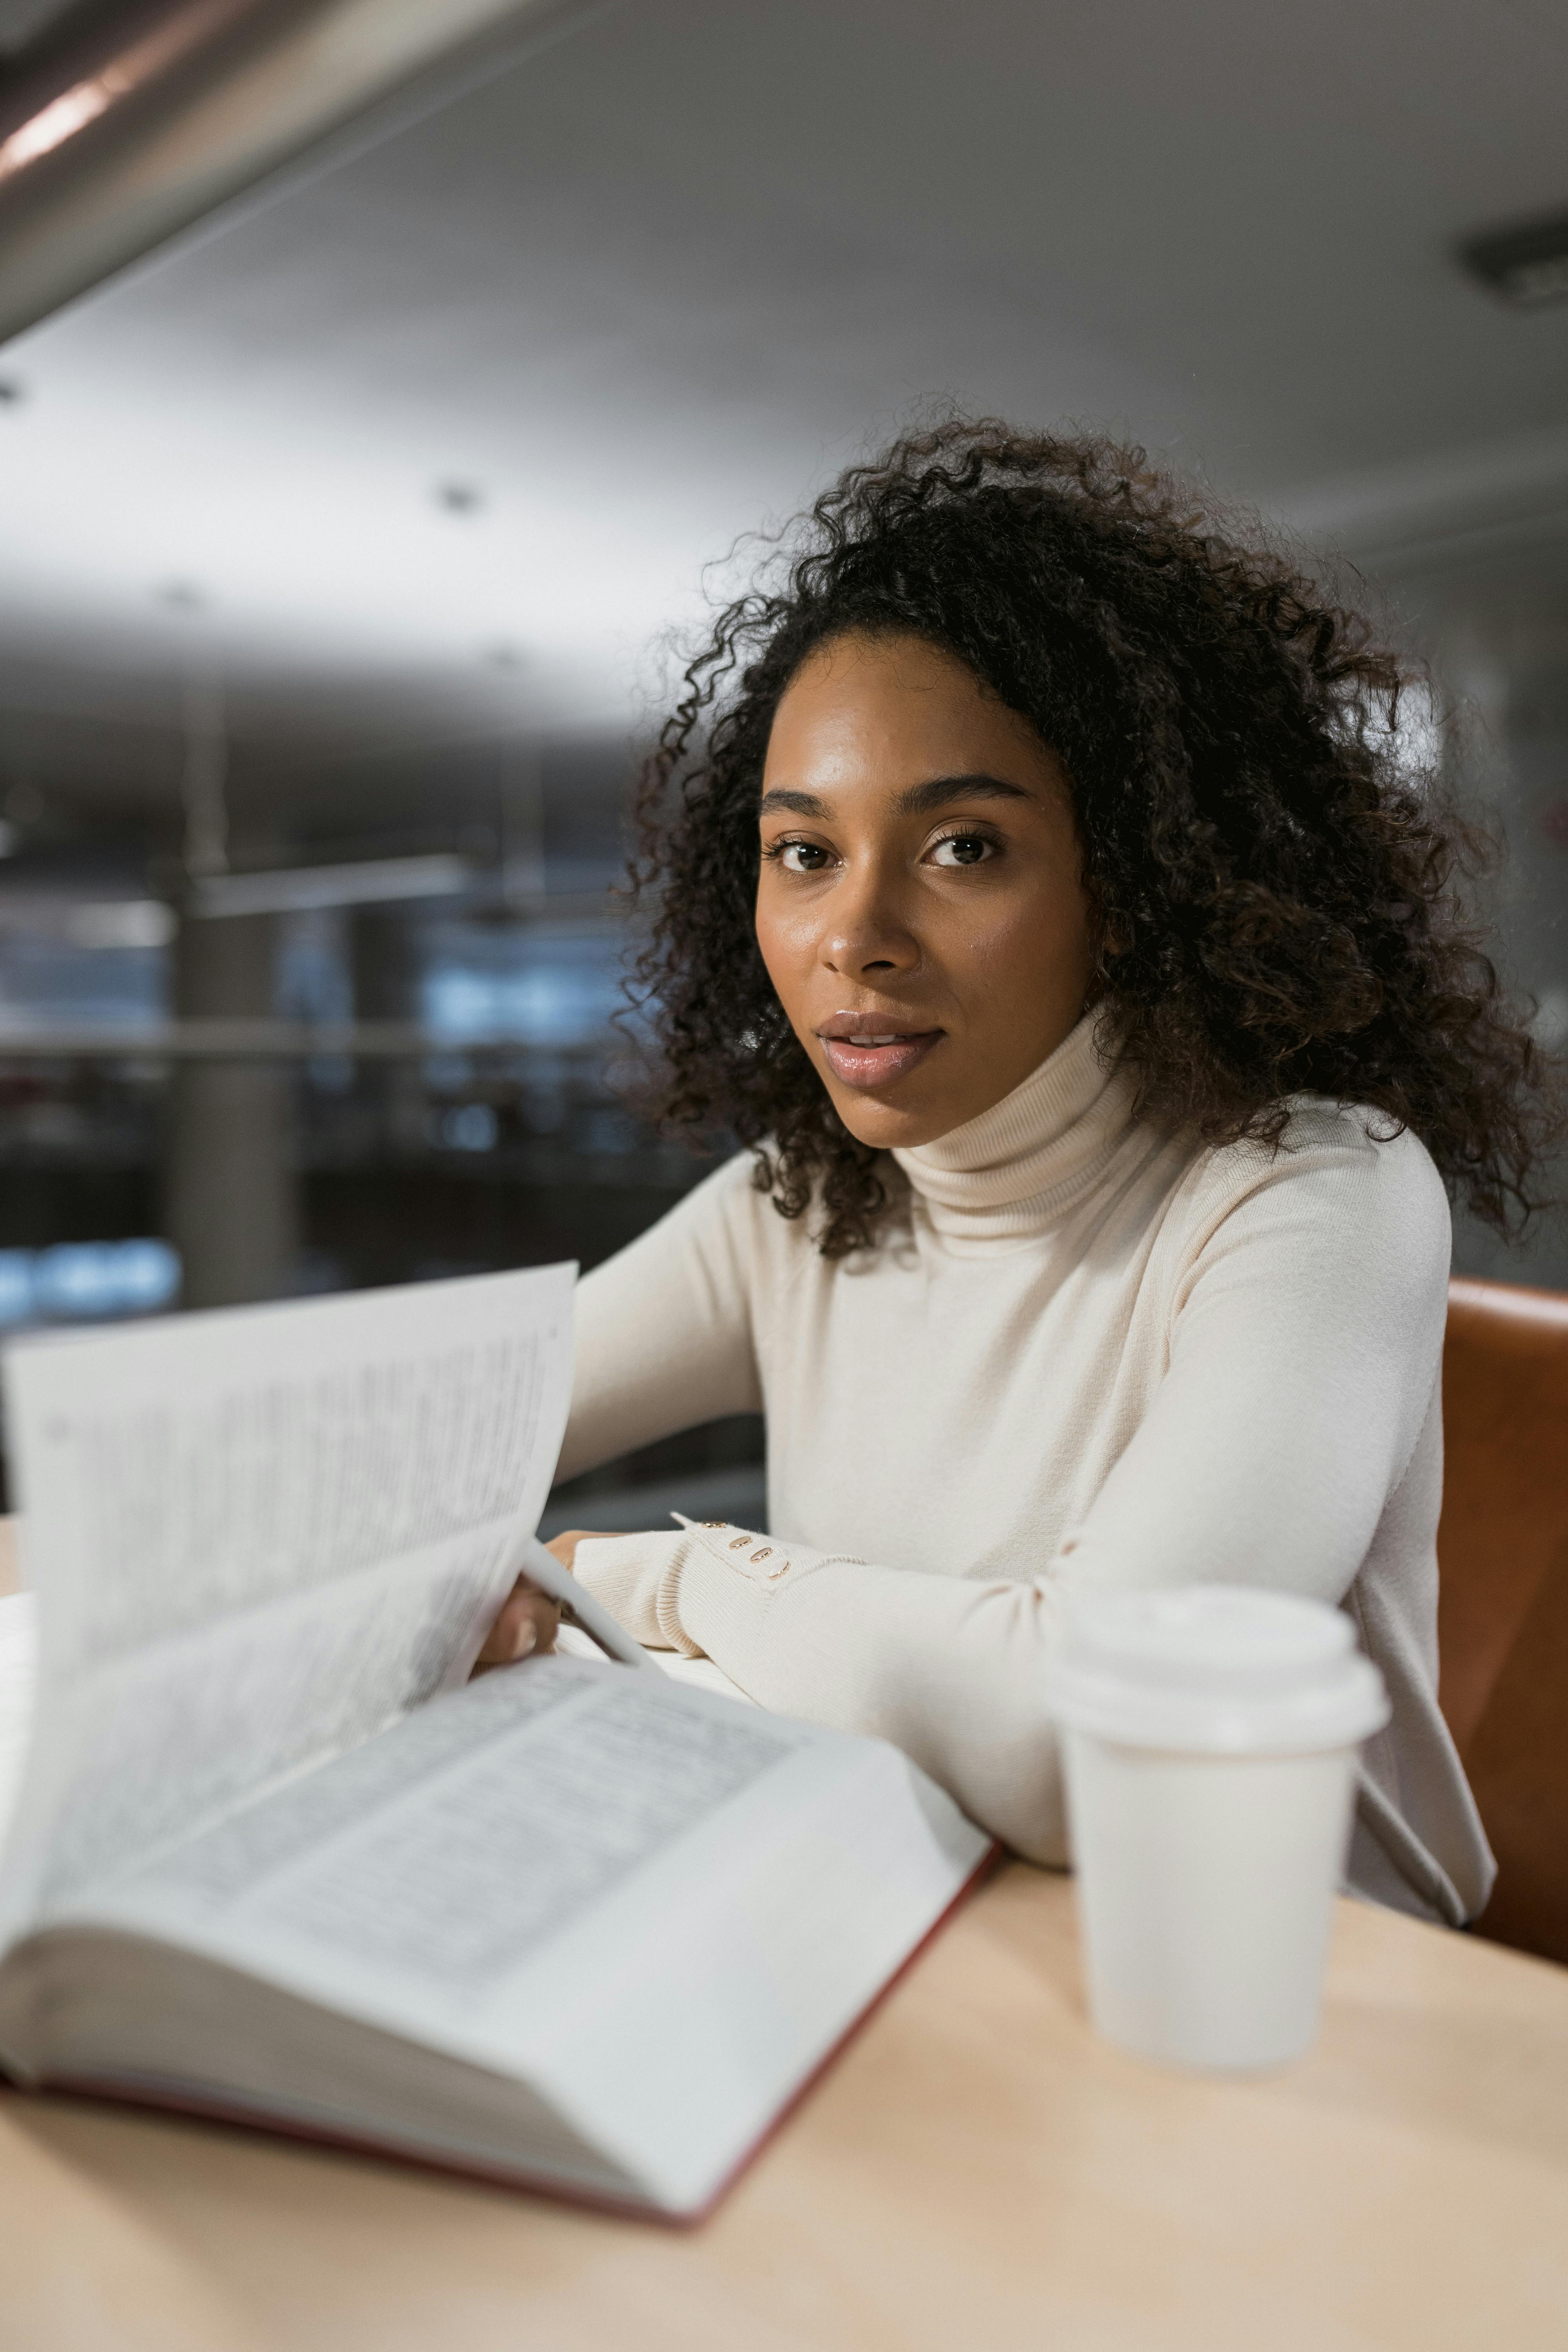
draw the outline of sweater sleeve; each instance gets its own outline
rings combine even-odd
[[[1448,1250],[1447,1206],[1430,1160],[1412,1139],[1373,1147],[1360,1139],[1263,1158],[1238,1200],[1235,1179],[1205,1223],[1201,1199],[1172,1315],[1169,1366],[1151,1408],[1084,1518],[1031,1579],[1013,1581],[931,1575],[823,1553],[729,1528],[624,1538],[580,1546],[577,1573],[641,1640],[707,1655],[760,1704],[812,1720],[889,1737],[948,1788],[975,1821],[1034,1860],[1067,1859],[1056,1741],[1041,1692],[1072,1587],[1079,1581],[1176,1585],[1206,1579],[1260,1583],[1337,1601],[1348,1591],[1419,1437],[1439,1364]]]
[[[752,1206],[749,1155],[742,1155],[715,1171],[637,1241],[584,1278],[575,1291],[574,1392],[556,1477],[568,1478],[642,1445],[724,1414],[761,1410],[762,1396],[752,1337],[747,1226]]]

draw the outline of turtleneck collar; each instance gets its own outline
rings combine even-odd
[[[1131,1123],[1135,1088],[1130,1076],[1104,1066],[1094,1046],[1099,1016],[1091,1011],[1039,1067],[994,1107],[928,1145],[892,1152],[938,1233],[954,1241],[1012,1241],[1044,1232],[1072,1208],[1096,1185]]]

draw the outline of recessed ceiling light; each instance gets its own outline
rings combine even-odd
[[[1474,236],[1459,247],[1459,258],[1468,272],[1514,308],[1531,309],[1568,298],[1568,213]]]
[[[185,580],[177,580],[163,584],[156,592],[158,601],[170,610],[186,614],[192,614],[206,610],[212,601],[206,592],[197,583]]]
[[[480,509],[485,503],[484,492],[479,485],[467,481],[455,479],[443,482],[437,486],[435,494],[437,503],[448,512],[458,515],[471,514]]]

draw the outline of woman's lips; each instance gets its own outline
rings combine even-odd
[[[818,1035],[829,1068],[840,1082],[859,1090],[872,1090],[892,1083],[911,1072],[944,1034],[941,1029],[889,1035],[887,1032],[870,1028],[860,1036]],[[888,1039],[875,1044],[864,1042],[867,1035]]]

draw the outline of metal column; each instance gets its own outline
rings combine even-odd
[[[291,1286],[300,1238],[300,1181],[294,1160],[294,1076],[287,1064],[213,1058],[177,1064],[172,1082],[165,1170],[167,1233],[183,1258],[183,1304],[194,1307],[240,1304],[286,1295]],[[187,918],[181,925],[175,956],[175,1011],[183,1017],[267,1015],[272,1013],[277,918],[256,915],[218,919]]]

